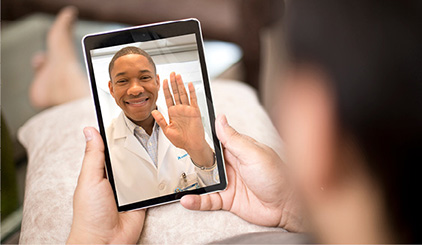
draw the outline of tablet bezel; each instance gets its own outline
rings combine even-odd
[[[206,67],[202,35],[199,21],[196,19],[185,19],[176,21],[164,22],[147,25],[126,28],[105,32],[86,35],[82,41],[86,66],[91,84],[91,90],[94,100],[98,124],[105,148],[105,157],[106,173],[114,193],[115,200],[119,211],[125,211],[150,207],[177,201],[183,196],[189,194],[203,194],[215,192],[223,190],[227,187],[227,178],[221,144],[216,135],[215,128],[215,115],[212,98],[208,73]],[[156,40],[166,38],[175,37],[190,34],[195,34],[200,64],[208,111],[212,133],[220,183],[210,186],[202,187],[198,189],[180,192],[120,206],[118,201],[110,157],[102,114],[100,104],[90,51],[96,49],[132,43]]]

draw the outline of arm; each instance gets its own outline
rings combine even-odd
[[[140,236],[142,230],[145,217],[145,210],[140,210],[118,213],[110,183],[105,176],[104,159],[104,147],[102,139],[98,131],[92,128],[85,128],[84,132],[87,143],[81,171],[75,192],[73,202],[73,220],[70,233],[67,242],[69,244],[78,244],[85,243],[100,244],[117,243],[121,244],[126,243],[136,243]]]

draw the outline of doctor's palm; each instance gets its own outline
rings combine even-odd
[[[167,78],[163,82],[163,89],[168,109],[169,120],[168,124],[160,112],[154,110],[153,115],[156,121],[163,131],[166,136],[174,146],[181,148],[187,151],[201,150],[206,142],[200,111],[197,102],[195,90],[193,84],[189,83],[190,102],[180,74],[176,76],[173,72],[170,76],[170,83],[171,81],[173,95],[171,94]]]
[[[191,149],[193,150],[198,147],[203,143],[204,139],[204,131],[202,123],[201,116],[199,108],[194,107],[185,105],[176,105],[168,108],[169,118],[169,123],[167,127],[162,129],[167,138],[172,142],[172,144],[179,148],[186,149]]]

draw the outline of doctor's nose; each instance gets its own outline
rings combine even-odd
[[[127,94],[130,95],[135,95],[135,96],[140,94],[144,92],[145,90],[143,86],[138,82],[134,81],[133,80],[130,84],[129,89],[128,87]]]

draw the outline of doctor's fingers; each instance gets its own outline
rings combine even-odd
[[[163,115],[157,110],[153,110],[151,113],[157,123],[161,129],[165,130],[166,129],[168,125]]]
[[[163,82],[163,90],[167,107],[169,108],[174,105],[174,102],[173,97],[171,93],[169,88],[168,79],[164,79]]]
[[[175,72],[172,72],[170,75],[170,81],[173,94],[174,98],[174,101],[176,105],[181,104],[181,102],[178,87],[176,80],[176,76]]]
[[[190,96],[190,98],[191,106],[196,107],[198,107],[197,98],[195,88],[192,82],[191,81],[188,85]]]
[[[85,155],[82,164],[82,166],[78,182],[83,181],[99,181],[105,178],[105,168],[104,145],[101,136],[96,129],[91,127],[84,128],[84,133],[86,141]]]
[[[189,105],[189,101],[186,89],[183,82],[182,78],[180,74],[177,74],[176,77],[176,81],[179,93],[181,103],[187,105]]]

